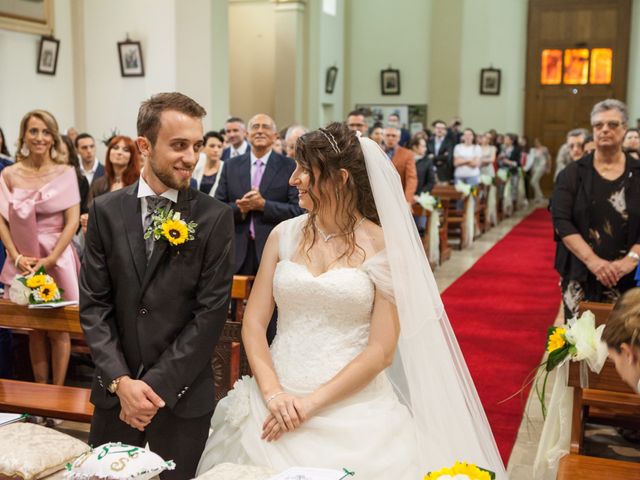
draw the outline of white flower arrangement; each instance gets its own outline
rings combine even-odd
[[[481,183],[486,186],[491,186],[493,183],[493,177],[489,175],[484,174],[480,176],[480,183]]]
[[[500,168],[497,172],[497,177],[503,182],[507,182],[510,176],[510,173],[508,169]]]
[[[468,197],[471,192],[471,185],[469,185],[463,182],[458,181],[455,185],[455,190],[461,193],[462,193],[463,197]]]
[[[427,192],[424,192],[419,195],[418,202],[425,210],[432,212],[436,206],[438,202],[436,198]]]

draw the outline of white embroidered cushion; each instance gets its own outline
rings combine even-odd
[[[0,427],[0,477],[19,478],[26,480],[33,480],[45,477],[63,469],[68,462],[72,461],[90,449],[87,444],[70,436],[52,429],[28,423],[16,423]]]
[[[147,480],[158,475],[165,470],[172,470],[176,467],[173,461],[165,461],[158,455],[144,448],[127,445],[119,442],[103,444],[86,453],[71,464],[67,466],[67,478],[77,480],[87,480],[95,478],[114,480],[128,479]]]
[[[217,465],[205,473],[199,476],[196,480],[267,480],[277,473],[273,470],[267,467],[261,467],[244,465],[240,465],[229,463],[223,463],[218,465]]]

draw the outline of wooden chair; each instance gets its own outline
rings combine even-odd
[[[621,380],[612,361],[607,359],[600,373],[587,372],[588,388],[582,388],[580,380],[580,362],[571,362],[569,368],[569,376],[568,385],[574,388],[572,428],[570,452],[574,454],[581,454],[583,450],[584,428],[585,422],[590,421],[603,424],[636,428],[640,428],[640,397],[625,383]],[[580,306],[580,313],[590,310],[594,313],[597,325],[605,324],[613,305],[593,302],[582,302]]]
[[[450,185],[437,185],[432,189],[432,194],[439,197],[443,206],[443,210],[448,211],[447,218],[448,236],[451,238],[459,238],[459,242],[455,246],[461,250],[471,243],[470,232],[467,232],[467,220],[466,216],[467,212],[467,204],[470,200],[470,197],[464,198],[462,194],[456,190],[454,186]],[[464,199],[462,209],[458,209],[458,202]]]

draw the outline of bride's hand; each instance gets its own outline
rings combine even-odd
[[[271,416],[273,416],[279,425],[283,433],[287,431],[292,431],[300,425],[303,420],[299,415],[299,411],[298,407],[299,399],[294,396],[284,392],[282,392],[271,398],[266,405],[271,414],[265,421],[263,425],[263,435],[266,429],[267,424]]]

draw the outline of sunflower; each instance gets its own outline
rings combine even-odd
[[[42,302],[49,302],[56,299],[58,295],[58,286],[54,283],[47,283],[39,287],[38,291],[38,295]]]
[[[187,241],[189,236],[189,231],[184,221],[180,220],[175,220],[171,219],[166,221],[162,224],[162,232],[164,236],[169,242],[170,244],[175,246],[183,243]]]
[[[26,286],[30,288],[37,288],[43,286],[46,282],[47,284],[47,279],[45,274],[36,274],[26,280]]]
[[[445,478],[450,478],[455,477],[458,475],[466,475],[469,480],[491,480],[491,474],[487,471],[480,468],[472,464],[468,464],[463,462],[456,462],[453,467],[448,468],[444,468],[438,471],[432,472],[428,474],[424,477],[424,480],[436,480],[442,477]]]
[[[564,335],[566,331],[564,328],[559,328],[554,329],[553,333],[549,337],[547,343],[547,351],[550,353],[565,346],[566,342]]]

